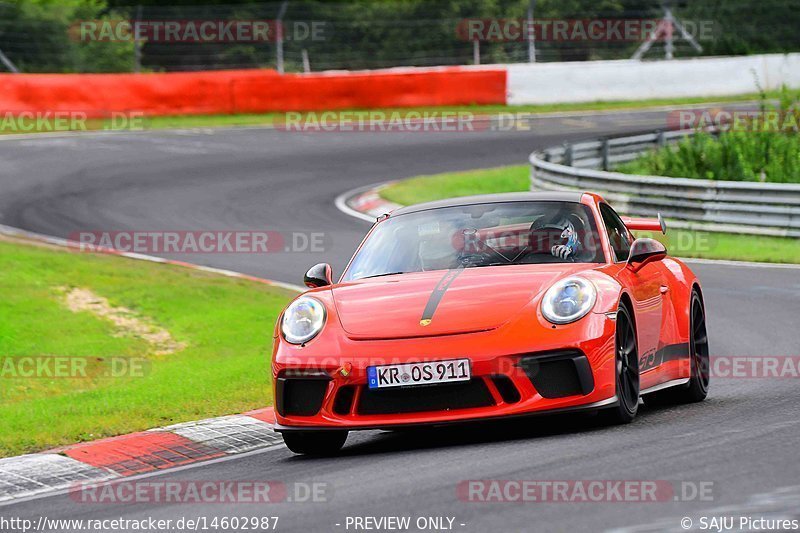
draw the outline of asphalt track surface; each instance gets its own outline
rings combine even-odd
[[[725,507],[727,515],[798,516],[800,505],[797,453],[800,431],[797,379],[716,379],[704,404],[653,410],[642,407],[638,421],[628,426],[608,428],[584,417],[535,418],[513,422],[406,433],[368,432],[352,434],[341,456],[334,458],[297,457],[283,447],[159,475],[151,480],[238,480],[328,483],[329,502],[258,505],[170,504],[78,504],[63,494],[0,507],[0,516],[32,518],[155,518],[255,516],[280,516],[279,531],[346,531],[347,516],[453,516],[455,531],[593,531],[649,524],[679,530],[682,516],[700,516]],[[339,272],[369,225],[338,212],[332,201],[342,192],[363,185],[427,173],[524,163],[532,149],[600,135],[660,127],[665,123],[664,112],[641,112],[582,117],[539,118],[532,131],[464,133],[291,133],[262,129],[132,133],[0,140],[0,223],[63,237],[80,230],[200,230],[261,229],[326,233],[326,252],[309,253],[184,255],[178,258],[298,284],[306,267],[325,259]],[[731,356],[797,355],[800,305],[800,270],[695,264],[705,289],[712,354]],[[479,479],[510,480],[597,480],[614,479],[713,482],[713,501],[641,503],[472,503],[459,500],[455,489],[460,481]]]

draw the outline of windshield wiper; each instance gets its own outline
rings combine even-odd
[[[358,279],[366,279],[394,275],[405,274],[406,272],[399,271],[397,272],[392,272],[373,275],[360,278]]]
[[[497,266],[516,265],[523,264],[525,263],[518,263],[500,262],[497,262],[493,263],[486,263],[471,265],[469,265],[465,268],[477,268]]]

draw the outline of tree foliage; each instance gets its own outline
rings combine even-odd
[[[533,3],[536,19],[651,19],[663,17],[663,0],[443,0],[352,0],[348,2],[319,0],[290,0],[284,19],[285,23],[317,21],[325,25],[323,40],[287,40],[283,47],[287,70],[301,70],[303,53],[308,55],[313,70],[375,68],[408,65],[470,64],[473,60],[473,45],[457,35],[456,28],[463,19],[524,19]],[[78,20],[135,18],[138,12],[145,19],[275,19],[282,3],[277,1],[227,0],[17,0],[5,4],[0,0],[0,47],[24,72],[64,71],[132,71],[135,57],[133,42],[79,42],[69,36],[69,27]],[[800,50],[800,12],[783,0],[672,0],[673,11],[680,21],[712,21],[714,36],[701,41],[704,55],[725,55],[791,51]],[[142,64],[146,71],[276,67],[275,42],[225,43],[148,43],[142,46]],[[538,61],[566,61],[629,58],[641,42],[536,42]],[[519,62],[528,60],[528,42],[481,42],[479,48],[481,63]],[[699,55],[681,39],[676,40],[676,57]],[[663,57],[663,42],[656,43],[648,57]]]

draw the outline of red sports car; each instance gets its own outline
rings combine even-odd
[[[707,336],[702,289],[695,274],[654,239],[634,238],[630,230],[666,231],[663,220],[621,218],[599,195],[577,193],[520,193],[459,198],[405,207],[379,218],[354,255],[338,283],[333,283],[330,265],[321,264],[309,269],[304,282],[312,289],[295,299],[284,311],[276,324],[272,365],[277,422],[288,448],[297,453],[320,454],[338,452],[352,429],[389,429],[582,410],[602,411],[615,422],[628,423],[636,416],[640,398],[653,403],[702,401],[709,385]]]

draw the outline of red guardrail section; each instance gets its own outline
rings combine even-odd
[[[113,112],[142,112],[148,115],[219,114],[360,108],[485,104],[504,104],[506,100],[506,73],[504,69],[472,69],[454,67],[428,70],[405,69],[394,71],[355,72],[280,75],[273,70],[254,70],[182,73],[122,74],[0,74],[0,112],[84,112],[91,116],[106,116]]]

